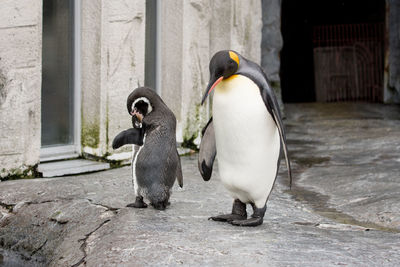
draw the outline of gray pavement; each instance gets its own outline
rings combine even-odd
[[[183,157],[184,189],[175,187],[171,200],[171,206],[165,211],[125,208],[134,199],[130,176],[130,166],[91,174],[58,178],[9,181],[0,183],[0,266],[43,266],[133,266],[154,265],[219,266],[400,266],[400,107],[375,104],[304,104],[286,106],[286,123],[290,153],[292,158],[295,182],[292,190],[288,190],[286,169],[282,162],[278,179],[269,201],[263,225],[253,228],[243,228],[206,220],[209,216],[227,212],[231,209],[232,200],[220,183],[217,167],[210,182],[203,182],[197,170],[196,155]]]

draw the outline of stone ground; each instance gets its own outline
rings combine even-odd
[[[222,266],[400,266],[400,106],[361,104],[313,104],[287,105],[285,122],[293,166],[294,186],[288,191],[286,169],[282,162],[279,177],[269,201],[263,225],[253,228],[243,228],[206,220],[209,216],[230,211],[232,201],[220,183],[217,168],[210,182],[203,182],[197,170],[196,155],[183,157],[184,189],[175,187],[170,206],[165,212],[152,209],[134,209],[124,207],[134,199],[129,167],[84,175],[57,178],[9,181],[0,183],[0,266],[131,266],[154,265]]]

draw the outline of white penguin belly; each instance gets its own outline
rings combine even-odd
[[[220,82],[215,89],[213,100],[213,110],[214,126],[216,139],[217,155],[221,179],[222,182],[234,198],[240,199],[243,203],[254,203],[259,208],[263,207],[271,191],[277,172],[277,162],[279,158],[280,148],[280,139],[278,130],[275,123],[267,109],[262,99],[259,88],[253,81],[246,77],[241,75],[235,75]]]
[[[135,191],[135,195],[138,196],[142,196],[143,194],[143,192],[141,192],[141,188],[139,186],[137,181],[136,170],[137,159],[141,150],[145,144],[146,135],[145,133],[143,140],[143,144],[142,146],[132,145],[133,155],[131,164],[132,172],[132,183]]]

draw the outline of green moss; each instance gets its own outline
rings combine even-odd
[[[113,161],[109,160],[108,163],[109,161],[110,166],[112,169],[115,168],[119,168],[124,166],[127,164],[123,164],[123,161],[119,161],[111,160]]]
[[[189,138],[185,137],[181,145],[182,147],[191,149],[192,150],[198,151],[198,147],[197,146],[194,142],[194,141],[197,137],[197,133],[196,135],[193,135],[190,137]]]
[[[53,214],[51,217],[53,218],[59,216],[61,213],[61,211],[57,211],[54,213]]]
[[[81,143],[83,147],[87,146],[88,147],[97,148],[99,144],[100,132],[99,125],[95,124],[85,124],[85,122],[82,126],[81,137]]]
[[[37,164],[33,166],[23,166],[19,168],[14,168],[7,171],[4,167],[2,170],[2,173],[7,173],[9,174],[3,177],[0,177],[0,181],[14,180],[19,179],[28,179],[40,177],[40,176],[37,170],[38,164]]]
[[[106,148],[108,151],[109,145],[109,121],[108,116],[107,114],[106,123]],[[107,151],[106,154],[109,154]],[[109,155],[105,155],[105,157],[107,156]],[[107,113],[108,115],[108,112]]]
[[[186,126],[184,130],[182,147],[189,148],[193,150],[197,151],[198,149],[197,145],[194,142],[195,140],[198,136],[200,129],[199,130],[200,122],[200,114],[201,104],[197,104],[196,103],[194,112],[195,112],[194,116],[188,116],[186,122]]]
[[[108,151],[109,147],[109,106],[107,103],[106,110],[106,130],[105,128],[106,132],[106,150]],[[108,155],[105,155],[106,158]],[[108,154],[108,153],[107,151],[106,154]]]

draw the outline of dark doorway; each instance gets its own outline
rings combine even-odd
[[[314,0],[301,1],[293,0],[282,0],[282,23],[283,47],[281,53],[281,71],[280,69],[282,92],[282,97],[284,102],[312,102],[318,100],[316,99],[313,49],[315,48],[315,41],[313,44],[313,32],[315,35],[315,28],[322,26],[332,26],[336,25],[375,24],[384,25],[385,15],[385,0],[324,0],[326,1]],[[333,101],[347,101],[353,99],[337,99]],[[378,67],[383,74],[383,65]],[[379,53],[383,54],[383,45]]]

